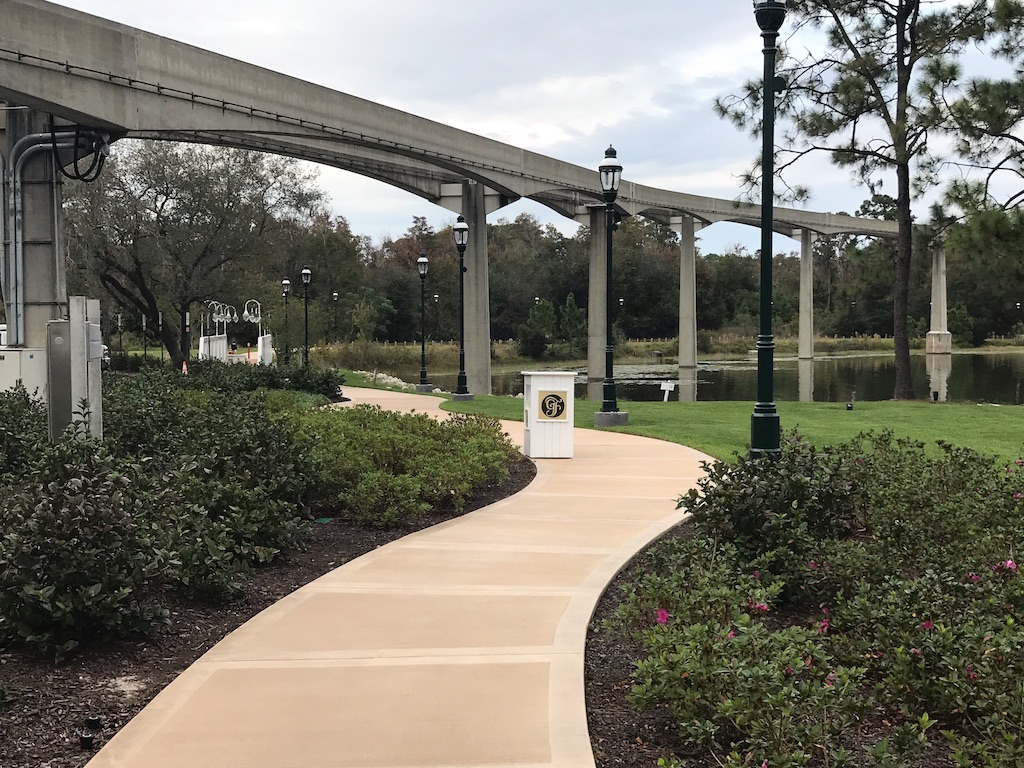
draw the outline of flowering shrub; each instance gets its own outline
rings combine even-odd
[[[703,746],[720,766],[899,765],[1014,766],[1024,763],[1024,632],[1015,619],[1024,606],[1024,577],[1017,560],[1024,531],[1024,461],[1002,466],[976,453],[944,444],[939,458],[928,458],[921,445],[883,434],[863,436],[823,453],[790,435],[778,462],[743,459],[710,466],[707,480],[679,502],[693,513],[686,533],[659,542],[639,560],[637,580],[627,585],[617,615],[643,644],[646,656],[637,663],[633,699],[638,706],[670,711],[686,744]]]

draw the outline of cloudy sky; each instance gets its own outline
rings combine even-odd
[[[104,17],[580,165],[595,167],[610,142],[617,148],[628,179],[658,187],[731,199],[739,194],[737,176],[760,152],[759,142],[713,115],[713,97],[737,91],[746,80],[758,76],[762,65],[761,43],[750,0],[646,0],[628,13],[624,4],[607,0],[519,0],[513,4],[483,0],[153,0],[60,0],[59,4]],[[346,172],[324,167],[320,177],[335,212],[346,216],[354,232],[377,238],[402,235],[417,214],[438,228],[452,221],[454,215],[410,194]],[[788,179],[812,187],[811,210],[853,212],[868,193],[822,161],[805,161]],[[707,253],[740,244],[754,251],[760,242],[756,228],[721,223],[700,232],[700,247]],[[576,225],[531,201],[522,201],[490,215],[489,220],[510,219],[525,211],[570,233]],[[798,249],[796,241],[777,236],[775,250]]]

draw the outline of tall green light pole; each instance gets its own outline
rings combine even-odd
[[[311,271],[308,267],[304,267],[300,274],[303,285],[304,293],[303,297],[304,303],[304,351],[303,364],[305,368],[309,368],[309,327],[308,304],[308,292],[311,279]]]
[[[466,270],[464,263],[464,257],[469,237],[469,227],[464,218],[460,213],[453,228],[454,239],[459,258],[459,371],[457,377],[457,384],[453,399],[458,400],[470,400],[474,397],[468,390],[465,366],[465,306],[464,277]]]
[[[602,194],[606,204],[606,329],[605,376],[601,412],[606,413],[618,412],[615,383],[613,373],[613,353],[614,347],[612,313],[613,233],[616,227],[616,214],[614,205],[621,179],[622,167],[617,160],[616,150],[610,145],[605,154],[604,160],[599,164],[599,171]]]
[[[288,367],[290,360],[288,324],[288,300],[290,295],[291,281],[287,278],[282,279],[282,297],[284,304],[284,364]]]
[[[425,253],[421,253],[416,263],[417,269],[421,283],[421,359],[420,378],[416,388],[418,392],[430,392],[432,387],[427,378],[425,347],[426,333],[425,323],[426,289],[426,283],[429,265],[429,261]]]
[[[751,419],[751,458],[775,457],[780,454],[780,423],[773,392],[774,338],[772,331],[772,263],[775,94],[779,89],[775,76],[776,43],[779,31],[785,19],[787,7],[785,0],[753,0],[754,12],[764,43],[763,117],[762,124],[762,162],[760,282],[760,326],[757,341],[757,400]]]

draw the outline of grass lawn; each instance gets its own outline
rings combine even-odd
[[[777,403],[783,431],[795,428],[815,445],[827,445],[846,440],[862,432],[889,429],[898,437],[907,437],[923,442],[937,453],[936,441],[945,441],[1004,459],[1019,458],[1024,446],[1024,407],[898,401],[856,402],[854,410],[846,411],[844,403]],[[620,402],[620,409],[629,412],[629,426],[617,430],[684,444],[718,458],[727,459],[735,452],[745,452],[749,444],[752,403],[743,401],[661,402]],[[474,401],[445,404],[447,410],[466,413],[482,413],[507,420],[523,420],[523,402],[521,398],[478,396]],[[593,413],[601,407],[599,403],[577,399],[575,406],[575,424],[581,428],[593,428]]]

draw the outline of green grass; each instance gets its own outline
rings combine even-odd
[[[846,411],[844,403],[781,403],[777,405],[783,431],[796,427],[802,435],[818,446],[834,444],[856,436],[860,432],[890,430],[898,437],[907,437],[923,442],[937,453],[936,440],[972,448],[982,453],[1009,460],[1020,456],[1024,445],[1024,408],[1012,406],[881,401],[856,403],[854,410]],[[687,445],[717,458],[728,459],[735,452],[745,452],[749,444],[752,403],[741,401],[704,401],[700,402],[619,402],[620,409],[629,412],[629,426],[614,430],[662,439]],[[478,396],[474,401],[446,404],[444,409],[464,413],[481,413],[508,420],[523,420],[523,402],[521,398]],[[575,406],[575,425],[581,428],[593,428],[593,413],[601,407],[599,403],[577,399]]]

